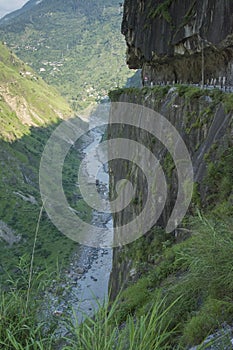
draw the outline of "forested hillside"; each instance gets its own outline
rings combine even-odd
[[[50,87],[30,68],[21,61],[3,45],[0,45],[0,175],[0,237],[1,241],[0,250],[0,278],[2,273],[8,273],[17,266],[22,258],[29,262],[38,218],[42,203],[39,190],[39,168],[40,160],[45,144],[54,128],[64,119],[71,117],[75,114],[66,102],[54,88]],[[64,237],[50,222],[49,218],[44,214],[40,228],[40,244],[36,245],[37,266],[56,266],[58,253],[61,261],[69,256],[70,252],[76,247],[74,243]],[[64,179],[67,185],[67,193],[69,198],[69,185],[76,173],[77,157],[72,155],[64,170]],[[79,202],[80,209],[83,202]]]
[[[87,0],[89,1],[75,0],[64,1],[58,0],[44,0],[39,2],[30,0],[22,9],[7,16],[0,21],[0,36],[14,51],[22,60],[31,66],[49,83],[55,85],[68,100],[74,109],[85,107],[91,102],[99,101],[106,96],[108,91],[117,86],[123,86],[133,74],[125,65],[125,47],[124,40],[120,33],[120,29],[122,13],[122,7],[117,0],[100,1]]]

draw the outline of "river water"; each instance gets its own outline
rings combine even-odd
[[[63,320],[61,315],[69,313],[71,316],[73,312],[77,315],[79,323],[84,320],[86,315],[93,315],[94,311],[98,309],[98,304],[103,304],[108,295],[108,287],[110,275],[112,268],[112,249],[108,248],[95,248],[82,245],[78,245],[77,250],[71,258],[70,263],[62,274],[61,282],[57,283],[54,279],[54,285],[47,294],[48,305],[46,305],[46,313],[48,317],[56,317],[58,320],[58,330],[57,334],[62,335],[66,334],[66,329],[60,324],[59,319]],[[101,127],[98,128],[98,116],[94,114],[90,117],[89,124],[89,131],[86,135],[85,140],[82,144],[81,150],[84,161],[87,154],[96,146],[100,143],[103,138],[105,130]],[[97,178],[99,183],[98,192],[102,198],[108,199],[109,183],[108,169],[106,164],[99,172]],[[94,210],[92,212],[92,226],[112,228],[112,219],[111,214],[98,212]],[[95,158],[91,159],[89,157],[86,169],[90,169],[96,160]]]

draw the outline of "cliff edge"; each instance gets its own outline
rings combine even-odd
[[[225,77],[228,85],[233,85],[233,2],[230,0],[188,0],[184,1],[180,0],[125,0],[123,21],[122,26],[122,34],[125,36],[127,45],[127,62],[130,68],[142,68],[142,75],[144,79],[147,76],[150,81],[157,83],[163,81],[188,82],[199,83],[202,79],[202,68],[204,65],[204,76],[205,82]]]

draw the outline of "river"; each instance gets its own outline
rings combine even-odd
[[[62,275],[61,282],[54,281],[54,285],[47,294],[46,300],[49,304],[46,305],[46,314],[50,317],[55,317],[62,320],[62,315],[67,313],[71,315],[74,311],[77,316],[80,323],[86,315],[91,316],[98,307],[99,304],[103,304],[108,295],[108,287],[110,275],[112,268],[112,249],[90,247],[82,245],[78,245],[77,250],[71,258],[70,263],[64,271]],[[85,135],[85,140],[82,144],[82,156],[85,163],[85,158],[92,149],[102,141],[105,131],[103,127],[98,127],[98,120],[99,116],[92,114],[89,121],[89,132]],[[98,192],[102,198],[108,199],[109,183],[108,169],[106,164],[98,173],[98,183],[99,181]],[[111,214],[98,212],[95,210],[92,211],[92,226],[112,228],[112,219]],[[64,327],[58,320],[58,329],[57,334],[63,335],[67,332]],[[91,170],[92,165],[97,160],[94,158],[89,160],[86,168]]]

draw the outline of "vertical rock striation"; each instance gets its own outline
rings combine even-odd
[[[130,68],[137,69],[142,68],[142,78],[147,77],[150,82],[158,83],[166,81],[184,83],[198,83],[202,80],[204,75],[205,82],[214,80],[223,82],[223,76],[228,85],[233,85],[233,1],[227,0],[125,0],[122,27],[122,32],[125,36],[127,45],[127,62]],[[232,210],[233,193],[232,188],[232,170],[228,163],[232,156],[232,113],[233,107],[232,94],[225,94],[219,91],[206,91],[182,85],[176,88],[161,87],[138,89],[130,89],[113,93],[110,98],[115,101],[139,104],[150,108],[163,115],[177,130],[186,144],[192,160],[194,171],[195,190],[193,194],[193,201],[190,207],[190,213],[194,213],[196,205],[203,209],[207,207],[211,210],[217,205],[222,206],[222,211]],[[158,222],[159,227],[165,228],[176,200],[177,192],[177,173],[173,162],[165,146],[158,142],[155,138],[139,129],[132,129],[125,125],[120,126],[108,132],[110,138],[121,137],[134,140],[142,144],[148,149],[152,151],[159,160],[165,172],[168,186],[167,201],[163,212]],[[117,182],[123,178],[131,179],[136,188],[135,199],[126,210],[114,215],[114,223],[119,226],[129,221],[132,215],[136,215],[142,206],[146,197],[146,182],[140,174],[129,162],[115,161],[111,166],[110,180],[112,193]],[[137,265],[137,258],[133,244],[114,249],[113,262],[113,268],[110,287],[112,298],[136,276],[135,269]],[[142,243],[136,242],[136,251],[141,250],[139,254],[148,264],[147,247],[153,238],[154,232],[152,228]],[[178,229],[176,235],[179,239],[183,239]]]
[[[232,183],[228,163],[231,158],[233,143],[232,139],[233,127],[232,113],[233,101],[230,108],[226,102],[219,100],[219,92],[222,98],[225,94],[217,91],[209,93],[197,88],[186,87],[182,93],[183,87],[177,88],[157,87],[153,89],[147,87],[140,90],[133,89],[125,90],[121,95],[117,97],[119,102],[132,103],[142,105],[160,113],[175,127],[184,141],[191,157],[194,173],[194,189],[192,202],[189,209],[189,214],[196,213],[196,206],[204,210],[208,207],[212,208],[222,201],[226,203],[226,209],[232,207],[233,194],[231,185],[222,187],[223,184]],[[167,187],[167,200],[162,214],[157,223],[157,227],[165,228],[177,198],[178,180],[175,165],[166,147],[151,134],[140,129],[126,125],[119,125],[110,127],[109,138],[114,139],[118,137],[134,140],[143,145],[154,154],[161,164],[166,177]],[[135,163],[116,159],[110,165],[110,177],[111,191],[115,196],[115,186],[121,179],[128,179],[133,185],[135,189],[135,194],[134,198],[128,207],[113,216],[115,226],[119,227],[131,221],[142,209],[147,198],[147,184],[141,170],[135,167]],[[113,267],[111,279],[111,294],[113,299],[121,289],[125,287],[133,277],[132,272],[138,264],[137,256],[131,253],[135,248],[132,243],[126,246],[115,248],[113,256]],[[150,262],[144,246],[154,239],[155,231],[153,227],[142,240],[143,244],[137,243],[142,251],[138,254],[143,257],[145,263]],[[179,228],[174,232],[167,239],[180,241],[184,238],[183,229]],[[231,94],[226,94],[229,103],[232,99]],[[222,162],[225,158],[226,162]]]
[[[142,68],[143,77],[147,76],[150,80],[155,82],[164,81],[178,81],[199,83],[202,78],[202,51],[204,51],[205,71],[205,81],[226,76],[228,84],[233,85],[233,2],[230,0],[184,0],[125,0],[123,21],[122,26],[122,32],[125,36],[127,45],[127,62],[130,68]]]

